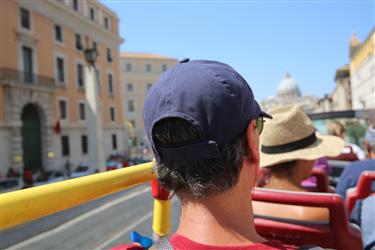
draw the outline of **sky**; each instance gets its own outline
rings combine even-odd
[[[334,76],[336,69],[349,62],[349,38],[354,31],[363,42],[375,26],[375,0],[336,1],[332,0],[291,0],[287,1],[265,0],[261,1],[245,0],[198,1],[188,0],[175,1],[163,0],[135,0],[131,1],[121,0],[100,0],[108,7],[117,13],[120,19],[119,34],[126,41],[120,46],[121,51],[153,53],[175,58],[206,59],[222,61],[234,67],[248,82],[253,90],[255,97],[259,100],[276,95],[277,86],[287,71],[296,80],[303,94],[310,94],[320,97],[334,90]]]

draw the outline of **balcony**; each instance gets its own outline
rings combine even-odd
[[[21,71],[13,69],[5,68],[0,68],[0,85],[16,86],[23,87],[27,87],[39,89],[43,89],[48,91],[52,91],[56,89],[58,87],[55,85],[55,81],[54,78],[49,77]]]

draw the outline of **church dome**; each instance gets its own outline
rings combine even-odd
[[[286,73],[285,77],[281,80],[277,89],[277,96],[282,99],[293,99],[301,97],[301,93],[298,85],[296,81],[291,77],[289,73]]]

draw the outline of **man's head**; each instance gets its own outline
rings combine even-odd
[[[262,117],[269,117],[266,113],[261,111],[247,82],[231,67],[223,63],[212,61],[193,61],[185,60],[162,75],[160,79],[150,90],[146,97],[143,114],[145,131],[154,152],[157,162],[155,171],[161,184],[182,198],[193,199],[199,199],[227,191],[236,184],[244,159],[252,158],[259,163],[258,140],[257,134],[252,130],[255,126],[257,118],[260,127]]]

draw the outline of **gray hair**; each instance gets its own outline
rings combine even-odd
[[[220,157],[216,159],[212,159],[186,162],[180,161],[167,162],[162,160],[154,165],[154,170],[161,185],[173,192],[182,199],[190,199],[197,200],[227,191],[237,183],[240,171],[242,167],[243,157],[246,156],[246,128],[242,133],[234,138],[228,144],[224,145],[220,148]],[[155,125],[152,132],[154,142],[166,145],[180,144],[192,142],[202,139],[197,128],[188,122],[180,118],[168,118],[160,121]]]

